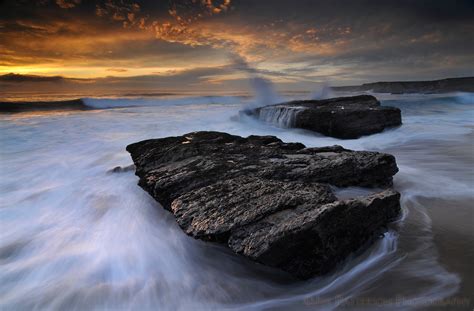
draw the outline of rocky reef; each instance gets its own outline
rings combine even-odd
[[[360,95],[349,97],[341,97],[323,100],[304,100],[294,101],[242,111],[241,114],[253,116],[265,122],[271,123],[282,127],[306,129],[320,133],[324,135],[344,139],[350,139],[381,132],[387,128],[402,125],[400,109],[393,107],[381,106],[379,101],[374,96],[368,95]]]
[[[389,187],[398,169],[393,155],[374,152],[348,150],[338,146],[307,148],[301,143],[285,143],[273,136],[250,136],[246,138],[219,132],[194,132],[181,136],[147,140],[126,146],[135,164],[140,186],[174,215],[178,224],[187,235],[203,240],[224,243],[233,251],[259,263],[281,269],[303,279],[328,272],[338,263],[380,234],[386,225],[398,216],[400,211],[399,194],[393,190],[387,189],[372,195],[339,201],[333,191],[333,186]]]

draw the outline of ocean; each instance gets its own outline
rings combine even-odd
[[[288,129],[249,118],[238,118],[238,110],[257,104],[250,96],[214,96],[155,94],[144,96],[110,96],[106,98],[84,98],[85,104],[93,110],[0,114],[0,310],[287,310],[328,310],[351,309],[378,310],[382,306],[388,310],[444,308],[451,310],[472,310],[474,303],[474,212],[474,167],[474,93],[452,93],[433,95],[414,94],[404,95],[375,94],[383,104],[400,107],[404,123],[401,127],[353,140],[340,140],[297,129]],[[138,180],[133,171],[111,173],[114,167],[131,165],[132,161],[125,149],[127,144],[146,139],[180,135],[199,130],[221,131],[242,136],[255,135],[274,135],[286,142],[301,142],[309,147],[339,144],[349,149],[382,151],[395,155],[400,170],[394,180],[394,188],[402,193],[403,214],[374,245],[344,262],[331,274],[298,283],[283,273],[251,262],[233,254],[223,246],[196,240],[185,235],[175,222],[174,218],[137,185]],[[340,189],[341,195],[352,196],[365,193],[363,188]],[[280,96],[279,101],[306,96],[293,94]]]

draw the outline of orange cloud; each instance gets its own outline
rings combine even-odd
[[[221,52],[221,61],[216,60],[206,65],[225,65],[224,59],[229,53],[238,55],[247,62],[276,61],[289,55],[303,54],[320,55],[335,55],[351,44],[350,37],[351,28],[339,28],[309,27],[305,24],[291,23],[281,21],[257,25],[244,25],[238,20],[231,18],[231,0],[214,1],[206,0],[189,0],[186,6],[171,5],[167,16],[153,18],[143,12],[138,4],[124,1],[108,0],[95,8],[95,13],[99,18],[96,23],[88,20],[39,22],[17,20],[17,24],[28,29],[20,34],[18,32],[4,35],[4,41],[8,42],[8,47],[3,51],[0,72],[9,72],[14,71],[24,73],[45,73],[58,74],[60,68],[73,76],[87,77],[105,75],[109,72],[114,72],[129,75],[147,73],[142,56],[129,54],[122,59],[117,54],[117,49],[142,44],[147,44],[155,38],[167,42],[193,47],[208,47]],[[184,59],[177,55],[174,60],[182,66],[166,65],[167,68],[192,68],[193,59]],[[80,0],[61,1],[65,7],[66,3],[79,4]],[[100,35],[96,33],[101,22],[109,25],[106,29],[101,24]],[[221,81],[222,77],[212,77],[211,81]],[[80,67],[88,69],[87,74],[81,72]],[[128,71],[120,68],[136,67]],[[123,30],[116,31],[120,24]],[[113,20],[119,23],[110,25]],[[163,73],[167,69],[159,69]]]
[[[129,71],[127,69],[119,68],[109,68],[105,70],[107,70],[107,71],[120,73]]]
[[[81,0],[56,0],[56,4],[60,7],[66,9],[74,8],[77,5],[81,3]]]
[[[351,27],[323,28],[309,28],[303,24],[283,24],[257,25],[248,26],[225,21],[212,19],[213,15],[222,14],[228,11],[231,7],[231,0],[214,1],[210,0],[190,0],[181,7],[173,3],[168,11],[169,18],[154,19],[146,15],[140,14],[139,7],[132,4],[120,6],[109,0],[104,7],[99,9],[100,16],[104,16],[104,9],[114,20],[123,21],[124,28],[136,28],[152,32],[157,39],[169,42],[192,46],[208,46],[229,52],[236,53],[250,61],[257,61],[269,57],[273,57],[290,53],[312,53],[316,55],[329,55],[337,53],[351,43],[347,38],[351,33]],[[128,20],[124,17],[128,15]]]
[[[229,0],[224,0],[219,4],[214,3],[219,1],[206,0],[202,0],[203,4],[208,8],[209,12],[217,14],[223,11],[225,11],[230,7],[231,1]]]

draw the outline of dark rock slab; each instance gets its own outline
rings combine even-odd
[[[204,240],[225,243],[234,251],[260,263],[285,270],[298,277],[305,278],[325,273],[350,254],[368,242],[400,213],[399,194],[390,189],[362,198],[338,201],[330,185],[341,187],[349,186],[386,187],[391,185],[393,176],[398,170],[394,157],[383,153],[347,150],[339,146],[308,148],[299,143],[285,143],[273,136],[250,136],[246,138],[217,132],[194,132],[182,136],[148,140],[126,146],[135,164],[140,186],[153,196],[163,207],[173,213],[179,225],[188,235]]]
[[[280,268],[300,278],[327,273],[348,256],[366,243],[371,242],[387,223],[398,216],[400,209],[399,201],[400,195],[392,190],[386,190],[380,193],[363,198],[332,202],[317,206],[310,201],[293,209],[287,209],[268,216],[258,222],[242,227],[232,233],[228,242],[229,247],[235,252],[267,265]]]
[[[317,132],[327,136],[345,139],[350,139],[381,132],[387,128],[401,125],[401,114],[400,109],[393,107],[381,106],[379,101],[374,97],[370,95],[361,95],[350,97],[342,97],[323,100],[311,100],[293,101],[259,108],[242,112],[242,113],[254,116],[263,121],[284,127],[293,128],[301,128]]]

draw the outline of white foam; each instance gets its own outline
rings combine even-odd
[[[472,105],[462,94],[443,98],[436,96],[421,96],[414,101],[393,97],[389,102],[402,108],[404,123],[402,127],[356,140],[340,140],[301,130],[277,128],[250,118],[240,122],[229,121],[247,104],[237,97],[161,99],[157,100],[127,99],[85,99],[88,104],[98,108],[125,107],[130,108],[72,112],[67,114],[0,115],[0,172],[0,205],[0,309],[9,310],[104,310],[184,310],[290,308],[301,307],[331,309],[346,304],[348,300],[377,290],[382,283],[392,295],[404,295],[418,303],[449,296],[459,288],[460,277],[447,271],[439,264],[433,240],[432,225],[424,207],[418,202],[417,197],[472,197],[472,171],[467,160],[462,157],[466,147],[472,146]],[[405,217],[397,223],[399,236],[391,230],[371,248],[330,275],[301,283],[284,283],[278,272],[253,265],[221,248],[187,237],[179,228],[172,217],[160,207],[136,184],[137,179],[132,172],[117,174],[107,173],[112,167],[131,165],[131,160],[125,149],[126,144],[149,138],[179,135],[196,130],[216,130],[241,135],[276,135],[285,141],[302,142],[310,147],[337,144],[354,149],[385,150],[396,155],[401,170],[395,179],[395,186],[402,191]],[[288,124],[291,115],[270,118]],[[410,293],[400,292],[405,287]]]
[[[299,112],[307,108],[301,107],[294,107],[278,105],[279,106],[267,106],[259,109],[258,118],[263,121],[269,123],[285,128],[290,128],[295,126],[296,118]]]
[[[188,97],[168,96],[170,97],[156,98],[158,99],[136,98],[84,98],[83,100],[86,105],[92,108],[102,109],[113,108],[135,107],[150,106],[170,106],[193,105],[202,105],[223,104],[232,105],[241,103],[246,101],[243,97],[237,96],[216,96],[194,97]]]

